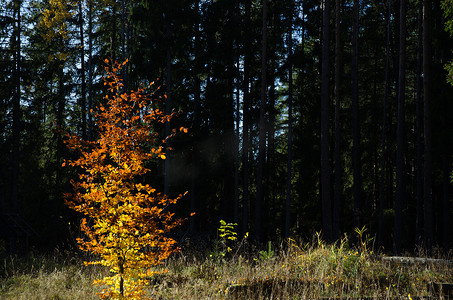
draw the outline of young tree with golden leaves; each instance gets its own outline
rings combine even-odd
[[[105,80],[109,93],[105,98],[106,104],[100,106],[94,114],[98,131],[98,138],[93,141],[83,141],[79,137],[68,135],[66,141],[67,146],[81,155],[78,159],[69,160],[65,163],[80,170],[78,181],[72,181],[74,193],[66,196],[66,202],[69,207],[85,215],[80,227],[86,237],[78,239],[80,249],[96,254],[99,259],[84,264],[99,264],[110,267],[111,275],[93,283],[110,286],[99,294],[101,298],[128,299],[141,298],[144,294],[143,287],[148,284],[148,278],[155,272],[150,269],[177,250],[174,240],[166,236],[170,230],[181,224],[181,220],[175,219],[174,214],[168,211],[168,205],[176,203],[182,196],[175,199],[171,199],[150,186],[139,182],[140,177],[151,171],[144,165],[146,161],[156,158],[166,159],[162,147],[168,138],[175,134],[176,130],[164,140],[159,140],[159,134],[153,130],[153,124],[169,122],[173,115],[165,115],[158,107],[158,101],[154,101],[143,88],[127,93],[122,93],[123,85],[117,73],[125,64],[114,63],[111,68],[106,68],[108,75]],[[185,127],[179,130],[186,132]]]

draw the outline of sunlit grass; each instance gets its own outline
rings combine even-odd
[[[156,275],[147,288],[147,296],[156,299],[296,299],[374,297],[380,299],[390,298],[409,299],[413,297],[432,296],[428,286],[429,282],[453,282],[453,266],[449,264],[397,264],[384,261],[382,255],[374,253],[367,246],[360,243],[355,247],[346,237],[335,244],[326,244],[319,237],[315,237],[311,243],[289,240],[278,244],[272,243],[272,255],[262,255],[261,250],[267,251],[267,245],[260,249],[238,240],[235,245],[231,245],[233,250],[226,256],[210,256],[208,251],[183,250],[166,261],[159,269],[168,269],[167,273]],[[49,256],[35,256],[19,259],[10,257],[3,260],[0,269],[0,299],[97,299],[96,293],[101,288],[91,285],[92,281],[108,274],[107,270],[100,267],[86,267],[82,265],[82,258],[70,253],[59,253]]]
[[[96,293],[100,291],[100,288],[92,285],[93,280],[106,276],[108,272],[104,268],[83,266],[81,255],[72,252],[62,253],[57,251],[48,255],[36,255],[30,254],[26,257],[19,258],[14,256],[7,257],[1,260],[0,271],[0,299],[22,299],[26,300],[35,299],[98,299]]]
[[[156,279],[149,292],[150,296],[157,299],[206,298],[258,299],[267,298],[281,299],[348,298],[374,297],[380,299],[391,298],[408,299],[414,296],[432,296],[427,284],[431,282],[453,282],[453,266],[446,264],[395,264],[382,260],[383,256],[375,253],[369,249],[366,241],[353,247],[347,237],[332,245],[325,244],[318,236],[310,243],[297,242],[293,240],[286,241],[274,248],[275,256],[263,258],[256,249],[248,253],[239,252],[226,258],[217,259],[199,258],[183,253],[166,262],[165,268],[170,271]]]

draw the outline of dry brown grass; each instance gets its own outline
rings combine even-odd
[[[361,298],[367,297],[381,299],[408,299],[415,296],[433,296],[428,289],[429,282],[453,282],[453,266],[446,264],[394,264],[383,260],[381,255],[376,255],[364,245],[357,247],[350,247],[347,238],[334,245],[328,245],[315,238],[315,242],[308,244],[298,243],[292,240],[281,244],[275,249],[276,255],[269,257],[264,257],[255,250],[255,255],[233,255],[228,258],[205,258],[199,259],[182,254],[168,261],[165,266],[169,271],[154,279],[149,296],[158,299],[270,299]]]
[[[310,243],[304,243],[291,240],[272,247],[274,254],[268,256],[258,253],[260,249],[244,250],[244,244],[238,242],[233,251],[224,256],[188,250],[172,257],[157,269],[168,269],[168,272],[152,277],[147,296],[155,299],[296,299],[374,297],[380,299],[408,299],[415,296],[433,296],[426,286],[431,282],[453,282],[453,266],[449,264],[396,264],[385,261],[366,247],[351,247],[347,239],[333,245],[329,245],[316,238]],[[94,279],[107,275],[107,270],[99,267],[85,267],[82,263],[83,259],[70,253],[60,254],[49,256],[31,256],[20,259],[10,257],[3,260],[0,269],[0,299],[97,299],[96,293],[101,289],[90,285]]]
[[[80,255],[72,252],[62,253],[56,251],[51,255],[36,255],[30,254],[29,256],[20,258],[12,256],[2,259],[0,269],[0,299],[21,299],[25,300],[44,299],[78,299],[82,300],[94,299],[98,299],[96,292],[100,291],[100,287],[95,287],[91,285],[94,279],[98,279],[108,274],[105,269],[97,267],[84,267]]]

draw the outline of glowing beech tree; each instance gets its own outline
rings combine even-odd
[[[163,145],[170,136],[161,141],[157,132],[153,130],[153,125],[168,122],[174,116],[164,114],[159,108],[159,101],[153,101],[153,95],[147,95],[144,88],[122,94],[123,84],[117,73],[125,64],[113,63],[112,67],[106,69],[108,75],[104,83],[108,88],[108,94],[105,98],[106,105],[100,105],[94,115],[98,138],[93,141],[85,141],[76,136],[67,135],[66,146],[80,154],[79,159],[69,160],[65,163],[80,170],[78,181],[72,181],[75,193],[66,195],[66,202],[69,207],[85,215],[80,227],[85,236],[78,239],[79,247],[83,250],[94,254],[99,258],[84,264],[101,264],[110,268],[111,276],[95,281],[95,284],[106,285],[110,289],[105,289],[98,295],[102,298],[127,299],[136,299],[144,296],[143,287],[148,284],[148,279],[155,273],[150,268],[158,264],[176,250],[175,241],[165,234],[180,223],[168,209],[168,205],[176,203],[181,196],[175,199],[170,199],[165,195],[158,192],[149,185],[140,183],[140,179],[151,170],[146,167],[145,162],[155,158],[165,159]],[[185,127],[179,130],[186,132]]]

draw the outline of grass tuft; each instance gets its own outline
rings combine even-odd
[[[399,263],[386,259],[383,255],[374,253],[368,246],[360,242],[355,247],[346,237],[334,244],[326,244],[317,235],[310,244],[290,239],[282,244],[269,243],[262,249],[249,247],[245,250],[244,241],[236,242],[229,254],[224,256],[209,255],[213,249],[205,252],[186,250],[173,256],[156,269],[169,271],[154,276],[146,290],[148,298],[157,299],[264,299],[363,298],[367,297],[381,299],[395,298],[404,299],[419,297],[436,297],[430,283],[453,283],[453,267],[451,263],[429,260],[425,263]],[[36,256],[32,254],[25,258],[10,257],[3,260],[0,269],[0,299],[97,299],[96,293],[103,287],[91,286],[92,281],[109,275],[108,270],[100,266],[85,267],[82,262],[85,258],[69,253],[56,252],[52,255]]]
[[[71,252],[63,253],[56,251],[51,255],[36,255],[31,253],[26,257],[21,257],[11,256],[3,259],[0,268],[0,299],[75,299],[98,299],[96,292],[100,291],[99,287],[92,286],[93,280],[102,278],[109,273],[103,268],[93,266],[85,267],[83,265],[84,258],[79,254],[69,253]]]

